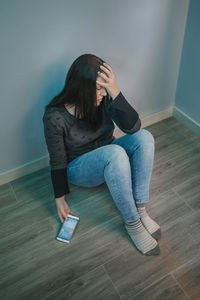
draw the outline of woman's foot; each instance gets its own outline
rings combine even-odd
[[[152,256],[159,255],[160,251],[160,250],[159,246],[157,242],[149,233],[145,228],[142,223],[140,219],[137,220],[133,222],[125,222],[125,227],[133,242],[137,249],[145,255],[150,256]]]
[[[141,219],[142,224],[143,224],[146,229],[152,236],[154,238],[157,240],[161,237],[161,230],[159,225],[152,219],[151,219],[149,215],[147,214],[146,209],[144,204],[137,204],[137,209]]]

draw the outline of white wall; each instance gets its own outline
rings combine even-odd
[[[45,105],[62,89],[67,71],[74,59],[84,53],[93,53],[101,57],[111,64],[115,72],[119,88],[140,114],[141,118],[163,110],[174,104],[174,99],[181,51],[189,0],[83,0],[16,0],[7,1],[0,1],[0,67],[1,76],[0,85],[1,97],[0,138],[1,142],[0,157],[1,172],[5,172],[46,155],[47,151],[43,133],[42,117]]]

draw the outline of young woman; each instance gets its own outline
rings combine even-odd
[[[113,199],[123,219],[125,227],[137,249],[145,255],[158,255],[160,251],[157,240],[160,236],[160,226],[150,218],[145,209],[145,205],[149,200],[149,187],[154,158],[154,138],[150,132],[141,128],[141,122],[138,114],[125,98],[117,85],[112,68],[100,58],[91,54],[83,54],[75,60],[68,71],[64,88],[46,107],[43,119],[45,137],[50,157],[51,175],[58,215],[62,223],[69,213],[75,215],[67,203],[67,194],[70,192],[68,182],[83,187],[94,187],[106,182]],[[113,136],[114,126],[113,120],[126,135],[117,139]]]

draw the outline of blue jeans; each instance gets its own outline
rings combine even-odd
[[[154,143],[154,139],[151,133],[145,129],[141,129],[133,134],[128,134],[122,137],[116,139],[110,144],[101,147],[81,155],[70,162],[67,166],[67,173],[68,179],[72,184],[84,187],[94,187],[106,182],[106,183],[114,201],[124,221],[129,222],[139,219],[139,215],[137,209],[136,204],[141,204],[149,202],[149,187],[154,161],[154,151],[155,147]]]

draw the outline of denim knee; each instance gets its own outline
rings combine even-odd
[[[103,153],[104,158],[106,159],[108,163],[112,160],[116,160],[123,161],[125,159],[129,159],[125,149],[122,146],[114,144],[109,144],[111,145],[104,146]]]
[[[155,142],[154,138],[153,136],[150,131],[149,131],[145,129],[140,129],[140,130],[133,134],[132,134],[135,139],[136,136],[139,140],[139,143],[142,145],[153,144],[154,146]]]

